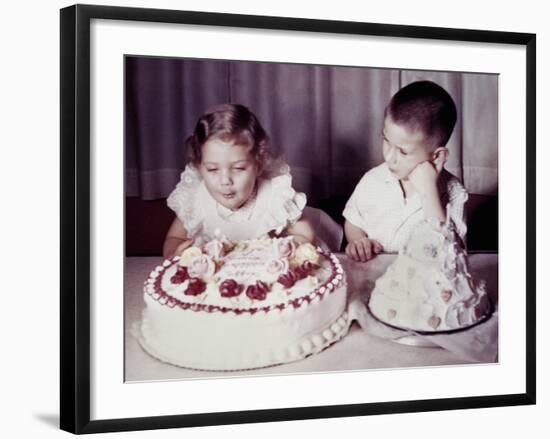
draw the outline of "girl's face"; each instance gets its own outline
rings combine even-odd
[[[246,146],[239,145],[216,138],[212,138],[203,145],[201,153],[202,159],[199,169],[207,189],[211,195],[218,203],[231,210],[236,210],[243,206],[250,198],[254,190],[259,171],[257,164]]]
[[[402,180],[406,180],[411,171],[419,164],[423,162],[431,159],[431,155],[428,151],[425,140],[424,135],[417,131],[412,131],[405,126],[397,124],[392,120],[390,116],[387,116],[384,123],[383,138],[383,153],[385,161],[393,175]]]

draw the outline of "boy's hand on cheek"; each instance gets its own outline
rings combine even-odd
[[[361,262],[365,262],[371,259],[383,251],[383,247],[378,241],[364,237],[348,243],[345,250],[346,255],[352,259]]]
[[[421,200],[425,218],[430,219],[435,219],[441,222],[445,222],[445,209],[441,202],[437,186],[437,181],[441,168],[430,162],[422,162],[409,174],[409,182],[414,186],[415,190],[419,193]]]
[[[437,181],[439,173],[434,165],[428,160],[417,165],[411,172],[408,177],[408,179],[415,189],[421,196],[425,196],[431,194],[435,191],[437,191]]]

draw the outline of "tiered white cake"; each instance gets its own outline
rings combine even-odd
[[[455,238],[454,232],[448,225],[440,225],[425,221],[414,229],[407,243],[385,273],[377,281],[369,301],[369,309],[378,320],[398,328],[417,331],[437,332],[461,329],[477,323],[490,313],[491,309],[484,282],[476,283],[468,271],[467,255]]]
[[[140,340],[144,348],[152,355],[166,362],[185,367],[212,370],[230,370],[256,368],[297,360],[318,352],[340,339],[347,333],[349,325],[346,309],[347,304],[345,275],[337,258],[309,244],[295,245],[290,237],[226,243],[212,241],[200,248],[190,247],[181,256],[167,260],[152,271],[144,286],[145,309],[143,315]]]

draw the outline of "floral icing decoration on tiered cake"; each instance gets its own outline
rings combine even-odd
[[[369,308],[373,315],[385,323],[407,330],[432,332],[454,330],[468,327],[482,320],[491,313],[491,306],[483,280],[476,283],[469,272],[467,254],[457,239],[455,231],[451,224],[437,224],[426,220],[421,222],[413,229],[407,242],[400,251],[398,256],[377,281],[369,301]]]

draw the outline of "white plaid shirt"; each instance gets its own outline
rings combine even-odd
[[[386,252],[397,252],[406,242],[413,227],[424,218],[421,201],[417,192],[405,199],[398,179],[389,172],[386,162],[367,172],[358,183],[344,210],[343,215],[349,222],[365,231],[369,237],[380,242]],[[441,201],[463,242],[465,242],[466,229],[464,205],[468,197],[466,190],[457,178],[444,169],[441,173],[438,182]]]

